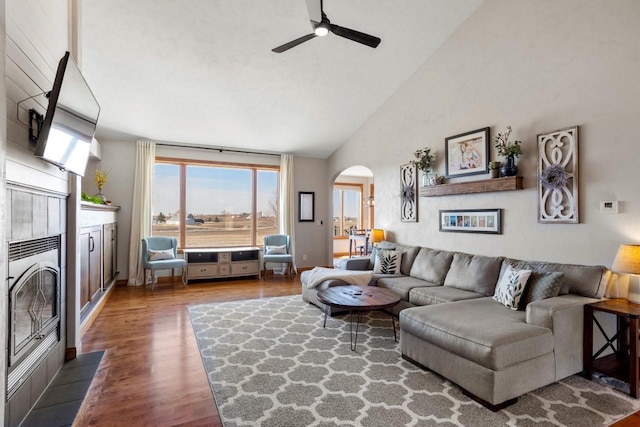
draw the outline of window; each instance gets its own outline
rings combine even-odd
[[[279,229],[278,206],[278,192],[279,172],[277,167],[237,165],[156,159],[155,171],[152,235],[177,237],[180,248],[241,246],[262,246],[264,235],[277,233]]]
[[[333,203],[334,211],[333,216],[334,238],[346,237],[350,229],[354,228],[357,229],[362,229],[362,196],[363,190],[361,184],[339,184],[335,183],[333,193]]]

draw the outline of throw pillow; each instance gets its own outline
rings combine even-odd
[[[152,261],[162,260],[173,259],[175,258],[174,254],[173,249],[167,249],[165,250],[149,250],[149,259]]]
[[[285,254],[286,254],[286,245],[278,246],[271,246],[267,245],[266,247],[267,251],[266,250],[266,255]]]
[[[402,253],[401,251],[391,250],[384,250],[378,248],[376,252],[376,258],[373,272],[380,274],[399,274],[400,272]]]
[[[526,287],[520,303],[520,310],[524,310],[529,303],[536,301],[558,296],[563,283],[564,273],[560,272],[537,272],[533,271],[531,275],[528,283]]]
[[[523,270],[515,269],[510,264],[496,287],[495,293],[493,299],[501,303],[512,310],[517,310],[519,307],[520,301],[524,292],[527,281],[532,272],[531,270]]]

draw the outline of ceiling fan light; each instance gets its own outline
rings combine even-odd
[[[327,25],[323,23],[321,23],[315,28],[314,32],[317,36],[321,36],[319,37],[325,36],[329,33],[329,29]]]

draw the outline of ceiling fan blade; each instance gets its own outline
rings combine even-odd
[[[309,15],[310,20],[318,23],[322,21],[322,15],[323,9],[322,0],[306,0],[307,8]]]
[[[342,27],[330,23],[330,29],[334,34],[365,45],[374,48],[378,46],[381,41],[381,39],[377,37],[354,30]]]
[[[298,45],[311,39],[316,37],[317,36],[313,33],[306,35],[275,48],[271,50],[276,53],[281,53],[286,51]]]

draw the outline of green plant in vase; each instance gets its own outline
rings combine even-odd
[[[423,172],[423,186],[434,185],[436,181],[436,175],[432,172],[432,168],[435,164],[437,159],[437,153],[431,151],[430,147],[425,147],[425,148],[414,151],[414,155],[417,160],[413,161],[414,164],[416,164],[417,168]]]
[[[507,131],[503,133],[498,133],[498,135],[494,137],[494,141],[495,147],[499,156],[506,158],[505,165],[500,170],[503,176],[513,176],[517,175],[518,169],[514,160],[524,153],[523,152],[521,146],[522,141],[517,140],[510,142],[509,140],[512,130],[511,126],[507,126]]]

